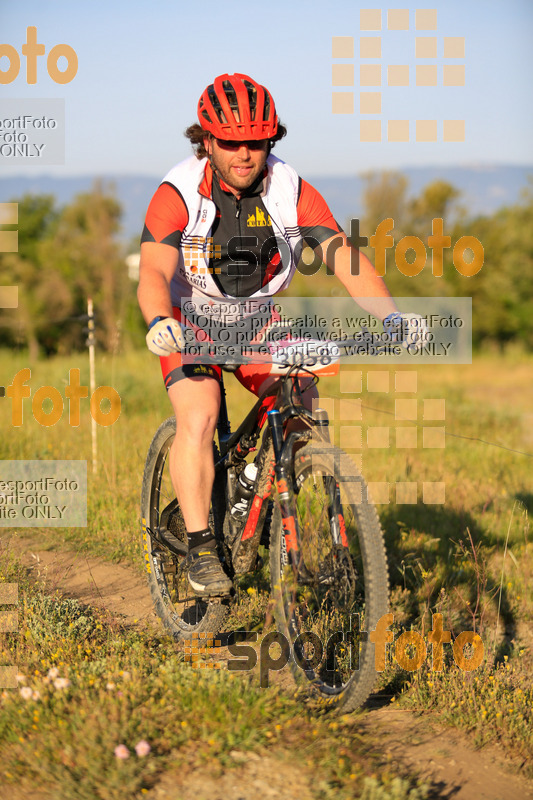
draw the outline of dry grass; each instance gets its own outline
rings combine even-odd
[[[382,676],[383,691],[419,709],[432,708],[450,723],[471,730],[480,744],[492,739],[525,756],[531,747],[531,638],[533,607],[531,581],[533,567],[528,518],[533,507],[531,457],[477,441],[481,439],[533,454],[531,358],[514,352],[505,358],[495,354],[475,358],[474,365],[418,367],[418,420],[406,424],[418,426],[418,447],[407,450],[394,446],[394,394],[362,391],[363,420],[339,420],[341,392],[338,378],[321,381],[321,395],[333,400],[333,439],[338,444],[341,425],[361,425],[364,442],[368,427],[390,427],[390,448],[363,448],[363,471],[370,482],[418,481],[419,503],[411,505],[384,504],[379,507],[388,547],[396,630],[411,628],[427,634],[432,613],[440,611],[453,634],[476,628],[485,643],[485,664],[476,672],[465,676],[450,663],[441,675],[422,670],[414,676],[392,667]],[[236,703],[239,692],[228,674],[204,681],[184,670],[169,642],[148,642],[119,630],[111,621],[92,616],[90,633],[78,622],[62,636],[52,636],[50,608],[29,589],[20,630],[18,660],[41,700],[28,702],[12,692],[0,710],[4,779],[13,781],[31,764],[38,782],[64,782],[63,798],[70,797],[68,787],[89,764],[99,764],[81,796],[94,797],[94,783],[104,770],[111,799],[125,780],[133,792],[150,785],[188,739],[188,725],[208,743],[194,757],[223,760],[234,746],[261,747],[273,740],[286,745],[303,741],[325,766],[326,784],[337,787],[339,798],[363,775],[360,768],[333,756],[336,747],[352,752],[337,736],[324,739],[329,750],[320,749],[296,721],[302,709],[267,693],[246,693],[246,720],[230,735],[222,721],[228,703]],[[31,401],[26,399],[24,425],[12,428],[9,399],[0,401],[1,459],[87,459],[89,468],[88,528],[40,529],[45,548],[66,543],[89,553],[142,568],[138,509],[143,462],[153,431],[170,412],[156,360],[144,353],[132,353],[117,359],[98,357],[98,384],[111,384],[122,396],[122,415],[113,427],[98,429],[99,469],[96,478],[90,472],[91,447],[88,403],[79,428],[70,427],[66,411],[55,427],[42,427],[31,417]],[[30,386],[53,385],[63,391],[70,367],[80,367],[82,382],[89,382],[85,355],[33,365]],[[446,421],[430,423],[463,438],[447,436],[445,449],[422,448],[422,400],[445,397]],[[248,603],[240,605],[236,626],[260,625],[264,606],[264,574],[242,586]],[[156,756],[152,771],[136,756],[121,764],[112,751],[122,741],[131,749],[142,738],[149,738]],[[251,397],[230,377],[227,381],[231,417],[237,421],[250,406]],[[432,506],[421,502],[421,483],[437,481],[446,484],[446,504]],[[45,681],[47,670],[56,665],[72,684],[67,693],[57,693]],[[0,356],[5,386],[25,362],[22,354]],[[44,644],[35,640],[35,615],[46,622],[52,638]],[[191,706],[177,712],[167,699],[180,690],[191,698]],[[103,726],[94,711],[94,699],[111,724]],[[121,669],[135,676],[126,688],[119,679]],[[327,722],[311,723],[322,733]]]

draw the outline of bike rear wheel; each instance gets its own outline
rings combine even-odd
[[[290,644],[290,666],[296,681],[325,702],[348,712],[363,704],[376,682],[374,647],[365,637],[388,610],[388,571],[382,531],[376,511],[368,497],[366,484],[349,457],[339,449],[328,444],[313,444],[301,448],[295,456],[295,499],[301,543],[300,562],[297,571],[289,564],[278,503],[275,508],[271,537],[270,564],[274,611],[278,630]]]
[[[166,628],[175,640],[191,640],[196,633],[217,633],[220,629],[227,611],[227,604],[220,598],[205,600],[195,596],[188,582],[185,558],[188,549],[186,530],[180,507],[171,483],[168,456],[176,431],[175,417],[171,417],[161,424],[152,440],[146,460],[142,484],[141,505],[143,549],[149,584],[156,611]],[[217,478],[213,488],[210,512],[210,523],[218,541],[222,536],[225,508],[224,488]]]

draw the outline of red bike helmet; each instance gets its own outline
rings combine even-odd
[[[273,99],[268,90],[245,74],[236,73],[232,75],[224,74],[215,78],[214,82],[205,89],[198,103],[198,117],[201,127],[219,139],[239,141],[270,139],[277,133],[278,120]]]

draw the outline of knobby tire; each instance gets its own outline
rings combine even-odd
[[[172,487],[168,463],[169,449],[175,437],[176,428],[175,417],[170,417],[162,423],[156,432],[150,446],[145,465],[142,485],[141,504],[143,548],[148,581],[156,612],[166,628],[176,641],[191,640],[196,633],[216,633],[221,629],[227,611],[227,603],[219,597],[208,601],[195,597],[188,582],[185,561],[187,550],[187,539],[185,526],[179,505]],[[225,510],[225,499],[224,488],[219,478],[214,484],[210,511],[210,522],[218,542],[222,538]],[[174,550],[162,543],[161,538],[174,546]],[[158,533],[162,522],[166,522],[163,533]]]
[[[279,504],[275,508],[271,531],[270,566],[274,612],[278,630],[291,645],[290,666],[296,682],[322,701],[346,712],[361,706],[369,696],[377,680],[374,657],[374,645],[357,631],[369,632],[375,629],[378,619],[388,612],[388,570],[383,536],[377,513],[369,497],[364,480],[349,457],[340,449],[325,443],[312,443],[297,451],[294,461],[297,515],[300,532],[302,562],[297,574],[288,562]],[[332,527],[340,516],[345,527],[344,544],[339,544],[339,522],[335,542]],[[317,636],[324,650],[321,662],[313,644],[305,640]],[[338,630],[344,631],[342,642],[331,638]],[[331,523],[331,508],[336,512]],[[327,641],[336,643],[327,647]]]

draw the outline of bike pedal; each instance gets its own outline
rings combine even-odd
[[[200,600],[204,602],[208,602],[208,604],[212,604],[220,602],[222,600],[232,598],[235,594],[235,589],[232,587],[227,593],[223,594],[213,595],[215,594],[202,596],[203,595],[195,595],[195,599]]]

